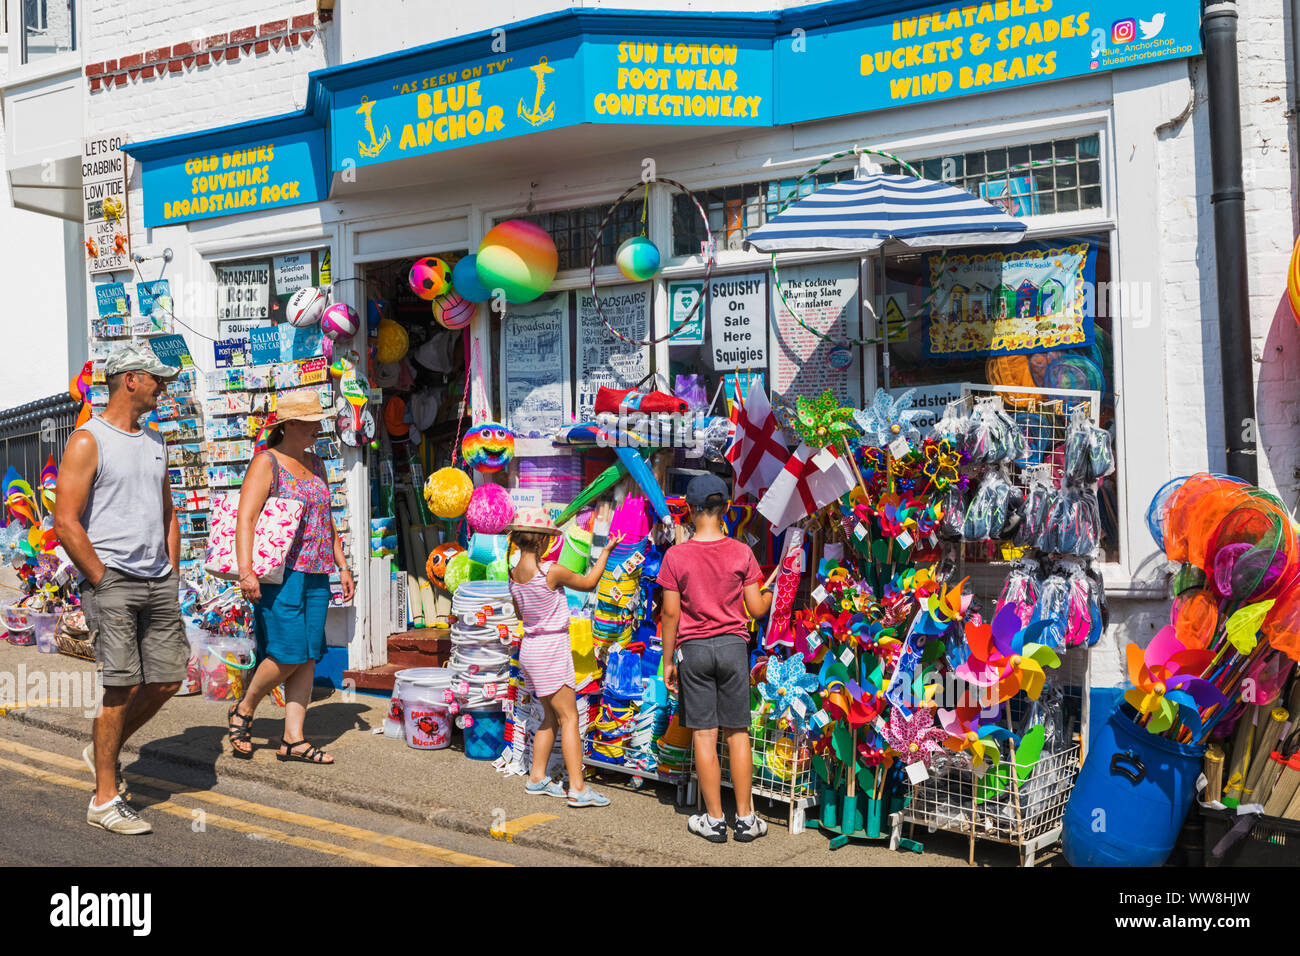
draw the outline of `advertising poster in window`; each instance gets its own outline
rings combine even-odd
[[[713,368],[720,371],[764,367],[767,363],[767,273],[752,273],[712,279],[709,288],[709,322],[711,334],[711,356]]]
[[[631,344],[610,333],[597,310],[590,291],[578,293],[576,403],[578,420],[583,421],[593,418],[596,394],[601,386],[620,389],[635,387],[650,371],[650,347]],[[634,342],[649,339],[650,333],[652,283],[616,286],[600,290],[600,307],[606,320],[621,334]]]
[[[842,405],[858,404],[860,347],[837,345],[838,340],[859,336],[859,277],[857,261],[841,261],[781,269],[780,286],[772,282],[771,360],[769,364],[773,395],[792,404],[798,395],[813,399],[829,389]],[[830,341],[801,326],[795,315],[812,328],[831,336],[836,341]]]
[[[539,299],[529,303],[509,306],[502,324],[501,373],[501,390],[505,412],[504,420],[519,439],[550,439],[570,421],[570,385],[567,374],[569,347],[569,291]]]
[[[1054,349],[1091,345],[1093,337],[1093,296],[1089,294],[1095,283],[1096,244],[1088,241],[1070,243],[1042,244],[1034,248],[1009,251],[990,249],[927,256],[926,270],[932,288],[938,289],[925,324],[923,339],[926,356],[982,356],[1024,354]]]
[[[270,325],[272,321],[269,310],[270,288],[270,265],[265,260],[215,266],[218,291],[218,329],[220,339],[245,335],[251,328]]]
[[[668,282],[669,312],[669,330],[681,328],[670,338],[671,346],[692,345],[701,345],[704,341],[706,305],[700,301],[703,291],[703,283],[696,281]]]

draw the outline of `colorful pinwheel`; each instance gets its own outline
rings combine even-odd
[[[832,391],[828,390],[816,399],[809,400],[799,395],[796,401],[796,418],[792,426],[804,443],[815,449],[823,448],[857,433],[852,423],[854,414],[853,410],[840,407]]]
[[[916,422],[928,414],[924,409],[912,409],[912,398],[916,390],[911,388],[895,399],[884,389],[879,387],[871,404],[865,410],[853,412],[853,418],[863,433],[865,442],[877,447],[885,447],[900,437],[905,438],[910,446],[915,446],[920,440],[920,430]]]
[[[817,708],[810,694],[820,687],[817,677],[807,672],[802,656],[797,654],[785,660],[770,657],[766,665],[765,678],[758,688],[763,701],[770,706],[776,718],[787,718],[798,728]]]
[[[1014,608],[1004,607],[995,616],[992,625],[968,622],[965,626],[965,635],[970,654],[955,670],[957,676],[968,683],[980,687],[997,687],[997,702],[1002,703],[1023,689],[1030,699],[1038,699],[1046,682],[1044,667],[1060,667],[1060,657],[1050,647],[1026,640],[1042,632],[1046,625],[1040,624],[1023,627]]]
[[[1144,651],[1135,644],[1129,644],[1126,649],[1130,679],[1135,687],[1125,692],[1125,700],[1143,717],[1150,717],[1145,727],[1149,732],[1159,734],[1180,721],[1195,733],[1200,730],[1202,710],[1212,706],[1226,706],[1227,700],[1211,683],[1200,676],[1213,662],[1216,652],[1206,649],[1188,649],[1177,637],[1174,628],[1165,626],[1152,640]]]
[[[19,476],[14,467],[10,466],[5,473],[3,481],[3,496],[5,505],[10,514],[25,521],[29,525],[33,526],[37,524],[36,495],[30,484]]]
[[[938,709],[939,723],[948,736],[944,746],[955,752],[969,750],[975,765],[983,764],[987,755],[993,765],[1000,763],[1001,755],[998,743],[1003,740],[1015,740],[1014,735],[1007,729],[991,722],[983,723],[980,718],[984,712],[978,707],[959,707],[952,710]]]
[[[904,764],[911,764],[920,761],[929,769],[933,757],[942,750],[942,745],[946,737],[945,731],[935,725],[933,711],[920,707],[909,716],[904,716],[899,708],[893,708],[883,734],[891,750],[900,756]]]
[[[52,512],[55,504],[55,492],[57,484],[57,467],[55,463],[53,453],[50,453],[46,463],[40,474],[41,499],[47,511]]]

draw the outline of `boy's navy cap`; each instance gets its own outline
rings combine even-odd
[[[697,509],[704,507],[711,496],[719,494],[724,501],[729,500],[730,490],[725,481],[718,476],[710,473],[692,478],[687,487],[685,496],[688,506]]]

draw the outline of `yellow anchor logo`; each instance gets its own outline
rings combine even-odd
[[[370,138],[370,144],[368,145],[358,139],[358,149],[362,156],[372,158],[379,155],[392,139],[389,128],[385,126],[382,139],[376,139],[371,113],[376,101],[364,99],[356,111],[357,114],[365,114],[365,126]]]
[[[518,102],[518,116],[534,126],[540,126],[553,119],[555,103],[553,99],[547,106],[544,113],[541,107],[541,101],[545,88],[545,75],[555,70],[547,64],[547,57],[541,56],[537,64],[529,68],[535,75],[537,79],[537,85],[534,105],[531,112],[527,110],[523,98]]]

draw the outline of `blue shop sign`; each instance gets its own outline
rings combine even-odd
[[[1197,55],[1201,52],[1199,4],[1124,0],[999,0],[995,2],[939,4],[899,14],[808,28],[777,40],[775,45],[778,125],[946,99]]]
[[[152,227],[317,201],[326,198],[324,131],[318,128],[221,146],[203,147],[161,158],[145,158],[143,165],[144,212],[145,226]]]

